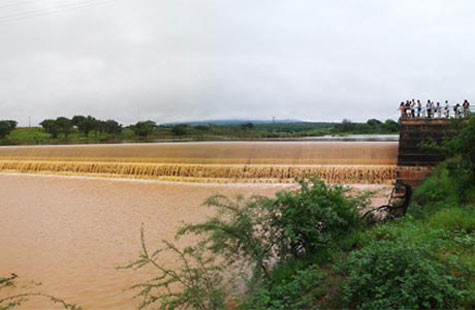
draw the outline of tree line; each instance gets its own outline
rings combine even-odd
[[[87,138],[91,132],[96,136],[100,136],[105,133],[108,134],[120,134],[124,128],[123,125],[114,120],[102,120],[89,116],[76,115],[70,119],[63,117],[59,117],[55,119],[47,119],[41,122],[40,124],[46,132],[50,134],[52,138],[57,138],[59,134],[63,134],[66,139],[75,128]],[[157,128],[157,124],[153,121],[147,120],[149,121],[140,121],[135,124],[128,127],[138,136],[145,137]]]
[[[77,115],[70,119],[65,117],[59,117],[55,119],[48,119],[44,120],[39,124],[43,127],[44,131],[50,134],[52,138],[57,138],[59,134],[63,134],[66,139],[71,134],[75,128],[87,138],[92,131],[95,136],[105,133],[112,134],[120,133],[122,130],[122,125],[113,120],[107,120],[105,121],[97,119],[91,116],[87,116]]]
[[[122,133],[124,129],[130,129],[138,138],[144,138],[161,128],[169,132],[175,136],[184,136],[195,133],[201,134],[214,128],[216,130],[208,134],[218,135],[222,134],[231,136],[235,133],[234,129],[240,129],[247,135],[273,133],[276,129],[272,126],[260,126],[256,127],[252,122],[231,126],[210,125],[206,126],[201,125],[195,126],[183,124],[158,125],[153,121],[149,120],[145,121],[140,121],[132,125],[124,126],[118,122],[112,119],[104,120],[98,119],[92,116],[77,115],[71,118],[62,116],[55,119],[45,119],[40,124],[44,131],[49,134],[52,139],[56,139],[61,136],[67,139],[73,133],[78,133],[87,138],[93,133],[94,138],[101,137],[105,134],[117,136]],[[360,123],[354,123],[346,119],[339,123],[330,123],[326,125],[328,134],[339,133],[386,133],[398,131],[398,123],[392,120],[381,121],[376,119],[371,119],[366,122]],[[297,123],[288,125],[288,132],[293,133],[304,131],[325,130],[312,123]],[[17,127],[17,122],[13,120],[0,120],[0,139],[4,138]],[[223,127],[228,129],[227,133],[220,131]],[[278,132],[283,131],[280,128]]]
[[[347,119],[344,119],[341,123],[336,126],[335,129],[340,132],[355,132],[364,133],[387,132],[397,132],[399,129],[398,123],[393,120],[389,119],[383,122],[379,120],[375,119],[370,119],[365,123],[354,123]]]

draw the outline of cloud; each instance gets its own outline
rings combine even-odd
[[[15,118],[25,125],[30,114],[34,123],[46,118],[62,115],[91,114],[104,119],[117,119],[126,124],[142,119],[152,119],[158,122],[229,118],[271,119],[272,117],[314,120],[340,120],[346,117],[355,120],[397,118],[397,103],[407,98],[415,98],[454,101],[473,97],[475,91],[472,86],[475,82],[468,69],[474,66],[475,39],[474,26],[475,3],[467,0],[422,0],[417,2],[405,0],[332,1],[244,0],[116,0],[104,2],[99,0],[38,0],[31,3],[0,5],[0,119]],[[47,13],[12,21],[10,16],[26,16],[28,12]]]

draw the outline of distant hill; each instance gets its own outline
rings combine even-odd
[[[206,125],[227,126],[237,126],[248,123],[252,123],[256,125],[262,125],[271,124],[274,122],[271,120],[249,120],[231,119],[226,120],[214,120],[198,121],[182,122],[166,123],[160,125],[167,126],[171,126],[180,124],[184,124],[192,126]],[[287,124],[306,123],[306,122],[299,120],[285,119],[283,120],[275,120],[275,124]]]

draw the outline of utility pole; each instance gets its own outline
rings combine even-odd
[[[28,118],[29,122],[29,128],[31,128],[31,117],[29,114]]]

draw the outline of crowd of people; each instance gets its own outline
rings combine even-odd
[[[400,106],[401,118],[417,118],[440,119],[445,118],[447,119],[451,117],[458,118],[469,117],[471,113],[470,110],[470,104],[466,98],[461,106],[458,102],[451,108],[448,101],[446,100],[444,105],[442,106],[439,102],[435,103],[434,101],[428,100],[424,106],[420,100],[411,99],[405,102],[401,102]],[[453,114],[450,112],[453,111]]]

